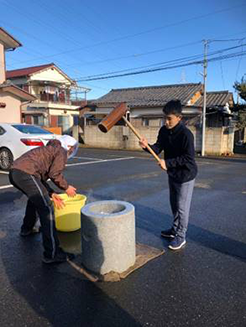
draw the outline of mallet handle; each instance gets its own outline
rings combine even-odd
[[[97,282],[99,279],[98,277],[93,275],[89,273],[84,269],[73,262],[69,260],[68,259],[69,264],[79,272],[85,276],[91,281],[93,282]]]
[[[132,131],[138,138],[140,141],[142,138],[142,137],[139,133],[129,121],[127,120],[125,116],[122,117],[125,122]],[[160,158],[158,156],[148,144],[147,147],[148,150],[157,161],[160,162]]]

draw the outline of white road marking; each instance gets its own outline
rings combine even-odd
[[[9,172],[5,171],[0,171],[1,174],[9,174]]]
[[[88,162],[80,163],[67,164],[66,166],[74,166],[85,165],[90,164],[101,163],[106,162],[117,161],[124,160],[135,159],[135,157],[127,157],[123,158],[109,159],[103,159],[96,161],[92,161]]]
[[[99,158],[85,157],[80,157],[74,156],[76,157],[72,157],[76,159],[89,160],[96,160],[94,161],[99,160],[103,160]]]
[[[0,189],[4,189],[13,187],[13,185],[3,185],[5,186],[0,186]]]
[[[93,161],[81,163],[68,164],[65,166],[74,166],[83,165],[99,163],[106,162],[116,161],[125,160],[135,159],[135,157],[127,157],[123,158],[107,159],[102,159],[97,161]],[[0,186],[0,190],[3,189],[10,188],[14,186],[12,185],[3,185],[5,186]]]

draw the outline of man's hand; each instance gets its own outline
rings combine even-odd
[[[144,149],[147,148],[148,144],[148,142],[146,138],[142,137],[139,141],[139,145]]]
[[[69,185],[65,192],[66,192],[66,194],[70,197],[74,197],[76,194],[76,188],[70,185]]]
[[[64,201],[62,200],[58,194],[54,193],[53,192],[52,197],[51,195],[55,208],[60,209],[62,209],[65,205]]]
[[[161,169],[166,170],[167,170],[167,169],[166,165],[165,160],[161,159],[159,162],[159,167],[160,165]]]

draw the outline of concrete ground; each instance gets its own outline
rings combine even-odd
[[[107,199],[117,199],[131,202],[136,209],[137,241],[162,249],[166,249],[165,254],[151,261],[122,281],[114,283],[93,283],[89,281],[67,263],[52,266],[41,264],[42,247],[40,234],[22,239],[18,234],[25,208],[26,198],[9,185],[7,173],[0,172],[0,323],[1,327],[18,326],[99,326],[153,326],[168,327],[199,326],[246,327],[246,159],[217,158],[198,158],[199,171],[194,192],[186,248],[176,253],[168,251],[168,242],[160,238],[160,230],[170,227],[171,221],[166,173],[160,170],[153,159],[147,153],[85,149],[80,149],[76,158],[69,162],[65,175],[70,184],[75,185],[80,193],[87,195],[89,202]],[[80,240],[80,232],[60,233],[61,243],[68,251],[78,251]]]

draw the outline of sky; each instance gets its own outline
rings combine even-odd
[[[135,87],[203,82],[203,67],[202,62],[204,54],[204,40],[208,40],[208,58],[218,58],[214,61],[208,62],[207,77],[207,91],[214,91],[228,90],[233,92],[233,84],[241,79],[246,73],[246,0],[185,0],[168,1],[162,0],[92,0],[88,1],[76,0],[0,0],[0,25],[23,45],[14,51],[6,52],[6,68],[9,70],[40,65],[53,62],[70,77],[78,81],[79,85],[91,89],[87,95],[87,99],[96,99],[113,89]],[[107,74],[118,75],[152,69],[161,67],[159,71],[102,79],[97,79]],[[235,53],[235,57],[227,58],[223,56]],[[238,100],[234,91],[234,102]],[[179,64],[192,63],[185,66]],[[169,69],[173,65],[178,67]],[[184,61],[178,60],[186,57]]]

